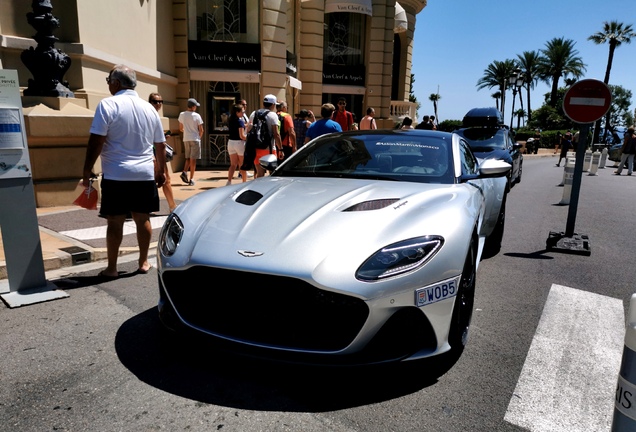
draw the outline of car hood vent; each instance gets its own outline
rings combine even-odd
[[[343,211],[363,211],[376,210],[384,208],[391,205],[400,200],[396,198],[394,199],[381,199],[361,202],[353,205]]]
[[[263,198],[263,195],[257,192],[250,190],[249,190],[242,193],[236,198],[236,202],[239,203],[250,206],[253,205]]]

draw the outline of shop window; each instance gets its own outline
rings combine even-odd
[[[203,41],[218,41],[252,43],[258,43],[259,37],[258,31],[252,31],[259,28],[258,23],[259,4],[258,0],[188,0],[189,20],[189,39]]]
[[[323,63],[328,64],[342,66],[351,66],[364,64],[364,53],[366,29],[366,14],[339,12],[333,13],[325,14],[324,35],[324,44]]]

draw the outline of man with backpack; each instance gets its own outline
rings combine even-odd
[[[276,154],[278,158],[283,158],[281,137],[279,130],[279,121],[276,112],[276,96],[269,94],[264,97],[263,104],[264,108],[256,111],[251,114],[249,121],[244,159],[245,163],[252,162],[256,170],[255,178],[264,176],[265,170],[259,165],[259,159],[268,154]],[[247,167],[243,169],[252,169]]]
[[[280,101],[277,105],[278,116],[280,124],[280,131],[283,153],[284,154],[283,158],[278,160],[281,161],[287,159],[297,149],[296,142],[296,135],[294,127],[294,123],[292,117],[288,112],[288,107],[286,101]]]
[[[344,97],[340,97],[337,104],[337,109],[332,116],[332,120],[340,124],[342,131],[346,131],[353,130],[354,119],[352,113],[346,110],[346,100]]]

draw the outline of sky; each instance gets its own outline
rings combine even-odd
[[[598,45],[586,38],[603,30],[603,22],[617,21],[636,29],[636,0],[531,0],[527,1],[509,0],[428,0],[427,6],[417,15],[414,39],[412,72],[415,78],[413,92],[421,106],[418,112],[419,121],[423,115],[433,115],[433,105],[428,96],[439,92],[438,120],[461,120],[467,111],[476,107],[495,107],[497,102],[491,96],[497,89],[477,89],[477,83],[491,62],[515,59],[524,52],[543,49],[549,40],[562,37],[572,40],[587,69],[583,78],[603,81],[609,52],[609,44]],[[631,43],[619,45],[615,52],[609,84],[620,85],[633,93],[631,110],[636,106],[636,37]],[[550,85],[540,81],[531,93],[531,102],[533,111],[543,105],[544,95],[550,91]],[[506,97],[505,122],[510,123],[512,92],[508,91]],[[515,110],[519,109],[519,99],[517,94]],[[524,110],[527,99],[524,92]],[[564,83],[561,78],[559,88]]]

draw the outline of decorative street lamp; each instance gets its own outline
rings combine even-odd
[[[513,95],[511,113],[510,128],[512,131],[513,125],[514,113],[515,99],[517,93],[524,84],[525,78],[523,74],[520,69],[515,69],[511,75],[508,80],[509,85],[512,89]]]

